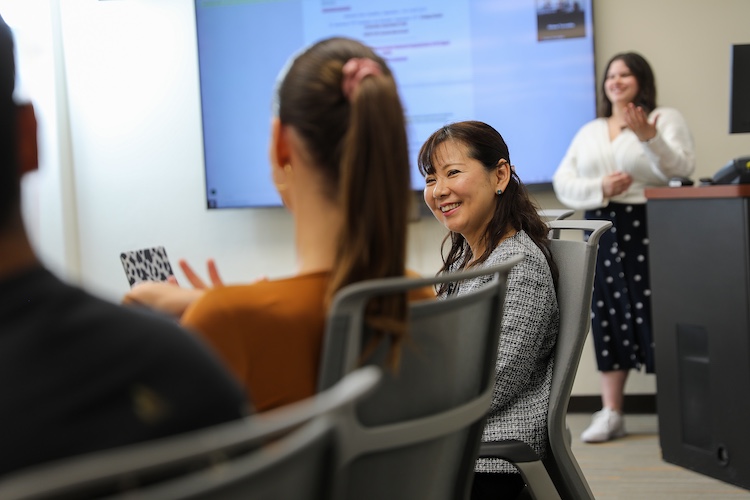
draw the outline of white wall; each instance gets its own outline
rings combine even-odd
[[[281,209],[207,211],[205,207],[196,47],[192,0],[124,0],[116,1],[78,0],[51,0],[53,24],[62,28],[58,63],[57,90],[68,95],[60,113],[47,119],[59,119],[61,161],[51,170],[60,181],[51,183],[57,205],[39,206],[39,213],[26,216],[51,237],[38,239],[45,261],[65,264],[66,271],[90,290],[118,301],[128,286],[118,258],[119,251],[154,245],[165,245],[173,262],[182,257],[196,264],[215,256],[227,282],[244,281],[260,275],[279,276],[295,271],[290,217]],[[710,175],[731,157],[750,153],[750,135],[728,135],[729,48],[732,43],[750,43],[746,22],[750,17],[750,3],[746,0],[717,0],[710,2],[675,0],[614,2],[610,0],[595,0],[597,74],[615,51],[639,50],[654,64],[661,103],[679,108],[685,115],[697,139],[698,176]],[[416,271],[431,275],[439,266],[438,248],[444,232],[434,220],[426,218],[411,225],[409,263]],[[598,394],[598,380],[593,361],[593,349],[587,346],[574,394]],[[628,392],[654,393],[653,377],[635,376]],[[550,192],[536,195],[544,209],[561,206]],[[68,145],[73,161],[65,161]]]

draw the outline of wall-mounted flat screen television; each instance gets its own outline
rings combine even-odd
[[[577,129],[595,116],[596,100],[592,12],[592,0],[564,1],[526,0],[195,0],[207,204],[209,208],[255,207],[281,205],[271,180],[267,153],[272,100],[276,77],[290,55],[315,41],[331,36],[346,36],[365,42],[386,59],[394,72],[406,111],[412,163],[412,186],[422,191],[424,183],[416,168],[416,156],[421,144],[434,130],[449,122],[470,119],[483,120],[498,129],[509,144],[511,159],[523,181],[531,185],[548,183]]]

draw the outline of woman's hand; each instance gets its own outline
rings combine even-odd
[[[602,182],[602,190],[605,198],[609,198],[621,194],[629,188],[632,182],[632,178],[629,174],[622,172],[617,172],[603,177]]]
[[[142,282],[135,285],[131,289],[124,297],[122,303],[128,305],[141,305],[161,312],[177,318],[181,317],[190,304],[199,299],[205,292],[205,290],[199,289],[192,289],[182,288],[170,279],[170,282]]]
[[[183,288],[179,286],[175,277],[170,275],[167,282],[144,282],[136,284],[123,298],[123,304],[135,304],[147,307],[175,317],[179,318],[191,304],[200,298],[209,287],[205,283],[193,270],[185,260],[180,260],[179,265],[193,288]],[[223,283],[220,277],[215,262],[210,258],[207,262],[208,272],[212,287],[222,287]]]
[[[186,260],[183,259],[178,262],[181,269],[190,283],[194,288],[204,290],[209,288],[199,276],[193,270],[189,265]],[[223,282],[220,277],[214,259],[207,259],[207,268],[212,287],[219,287],[223,286]]]
[[[633,103],[629,103],[625,110],[624,117],[624,122],[636,135],[641,142],[645,142],[655,137],[657,133],[656,124],[659,116],[655,114],[653,123],[648,122],[648,116],[643,108],[639,106],[635,106]]]

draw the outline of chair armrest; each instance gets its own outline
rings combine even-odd
[[[517,440],[502,440],[504,441],[483,442],[480,447],[479,458],[498,458],[509,462],[517,468],[526,484],[525,492],[535,500],[561,500],[560,496],[544,465],[534,450],[524,442]]]
[[[479,458],[498,458],[513,463],[532,462],[540,460],[535,451],[527,443],[517,440],[509,439],[509,440],[486,442],[481,443],[479,454]]]

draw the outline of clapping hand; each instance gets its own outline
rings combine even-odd
[[[191,285],[196,289],[204,290],[210,287],[205,284],[205,283],[189,265],[186,260],[183,259],[179,261],[179,265]],[[211,287],[219,287],[223,286],[223,282],[219,275],[217,266],[213,259],[207,259],[207,266]],[[177,284],[176,278],[171,275],[170,280],[174,280],[173,283]]]
[[[632,182],[632,177],[628,174],[624,172],[616,172],[602,178],[602,189],[604,197],[609,198],[620,194],[628,189]]]
[[[649,122],[647,113],[642,107],[629,103],[625,109],[624,120],[625,124],[633,131],[641,142],[645,142],[655,137],[657,132],[656,125],[659,116],[655,114],[653,122]]]

